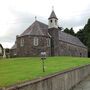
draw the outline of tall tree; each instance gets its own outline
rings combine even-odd
[[[75,36],[75,33],[72,27],[70,30],[70,34],[74,36]]]
[[[65,28],[64,31],[66,33],[70,33],[69,29],[67,28]]]
[[[81,29],[76,33],[76,35],[86,46],[85,41],[85,33],[83,31],[85,30]]]
[[[64,28],[64,32],[70,34],[71,35],[75,35],[75,33],[72,27],[71,29],[66,28],[65,30]]]
[[[78,31],[76,35],[77,35],[77,37],[88,47],[89,57],[90,55],[90,20],[89,18],[87,23],[82,30]]]

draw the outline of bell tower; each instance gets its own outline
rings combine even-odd
[[[58,19],[55,14],[54,10],[52,10],[50,17],[48,19],[48,31],[51,36],[51,56],[58,56],[59,54],[59,34],[58,23]]]
[[[58,19],[55,14],[54,10],[52,10],[50,17],[48,19],[48,28],[58,28]]]

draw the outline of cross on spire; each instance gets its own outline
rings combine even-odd
[[[35,15],[35,20],[36,22],[37,18]]]
[[[54,6],[52,6],[52,11],[54,11]]]

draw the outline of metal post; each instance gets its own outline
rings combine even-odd
[[[46,52],[41,52],[41,54],[42,66],[43,72],[45,72],[45,64],[44,60],[46,59]]]
[[[44,63],[44,59],[42,59],[42,62],[43,72],[45,72],[45,68],[44,65],[45,67]]]

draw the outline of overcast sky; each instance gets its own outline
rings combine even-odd
[[[67,27],[68,28],[74,27],[75,32],[83,27],[87,22],[88,18],[90,18],[90,0],[0,0],[0,42],[6,49],[6,47],[11,48],[11,47],[14,43],[16,38],[16,35],[19,35],[35,21],[35,16],[37,16],[37,20],[42,22],[48,24],[48,17],[49,17],[52,10],[52,6],[54,6],[54,10],[59,20],[59,26],[65,28]]]

